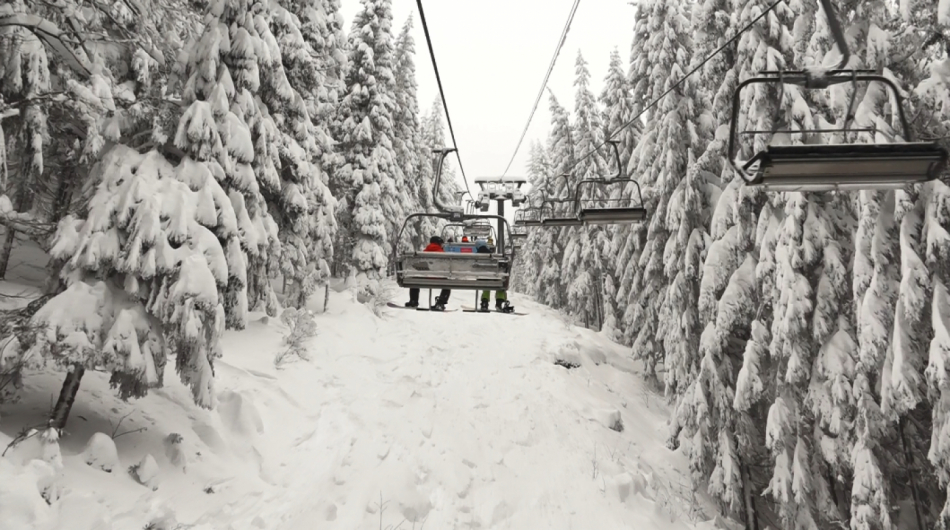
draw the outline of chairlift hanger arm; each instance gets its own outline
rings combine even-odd
[[[643,207],[642,191],[639,183],[635,179],[624,178],[620,179],[603,180],[595,179],[587,179],[580,181],[577,185],[577,190],[575,198],[575,206],[574,210],[577,215],[582,210],[581,205],[581,190],[585,184],[615,185],[616,184],[633,184],[636,188],[639,207]]]

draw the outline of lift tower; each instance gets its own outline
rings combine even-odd
[[[497,201],[497,215],[503,218],[505,202],[511,200],[514,207],[518,207],[525,202],[525,195],[520,189],[522,185],[527,184],[527,179],[520,177],[479,177],[474,180],[481,188],[474,204],[481,212],[488,212],[490,201]],[[497,252],[505,253],[505,236],[501,221],[499,219],[497,230],[498,237]]]

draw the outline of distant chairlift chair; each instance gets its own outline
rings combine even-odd
[[[565,227],[580,226],[584,223],[576,216],[575,209],[576,200],[571,198],[564,199],[553,199],[546,201],[549,209],[545,210],[542,206],[543,214],[547,212],[547,216],[542,217],[542,227]]]
[[[616,141],[610,141],[618,171],[607,180],[591,179],[583,180],[577,184],[575,208],[576,216],[580,222],[586,225],[617,224],[629,224],[641,222],[647,218],[647,211],[644,207],[641,190],[638,182],[632,179],[622,177],[622,165]],[[615,189],[618,197],[611,197],[606,191]],[[598,198],[597,190],[601,191]]]

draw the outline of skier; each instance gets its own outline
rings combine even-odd
[[[436,302],[430,309],[434,311],[444,311],[452,290],[442,289],[439,296],[436,300]],[[444,252],[442,245],[444,242],[442,238],[438,236],[431,236],[429,245],[422,251],[429,252]],[[418,301],[420,292],[419,288],[410,288],[410,301],[405,304],[406,307],[415,308],[419,305]]]
[[[509,313],[514,312],[514,307],[507,300],[507,294],[505,290],[497,290],[495,293],[495,309],[500,312]],[[480,311],[484,312],[488,312],[488,306],[490,298],[490,292],[486,290],[482,292],[480,303]],[[492,253],[484,240],[477,240],[476,245],[477,253]]]

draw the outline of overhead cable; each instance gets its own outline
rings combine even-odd
[[[545,89],[546,88],[560,52],[565,42],[574,17],[579,5],[580,0],[575,0],[565,25],[559,38],[558,42],[542,84],[539,90],[526,124],[512,156],[502,176],[506,175],[515,159],[526,136]]]
[[[466,191],[473,200],[474,198],[469,188],[461,158],[458,150],[458,146],[453,127],[436,59],[423,7],[422,0],[416,1],[428,48],[437,83],[447,122],[453,146],[455,150]]]
[[[570,166],[565,170],[568,172],[578,165],[582,161],[590,157],[600,149],[609,143],[614,135],[633,124],[644,114],[651,109],[667,95],[681,85],[687,78],[700,69],[709,61],[734,42],[780,4],[787,0],[777,0],[749,23],[741,29],[709,55],[698,65],[691,70],[673,84],[665,91],[652,101],[642,110],[632,118],[607,135],[605,140],[580,157]]]

